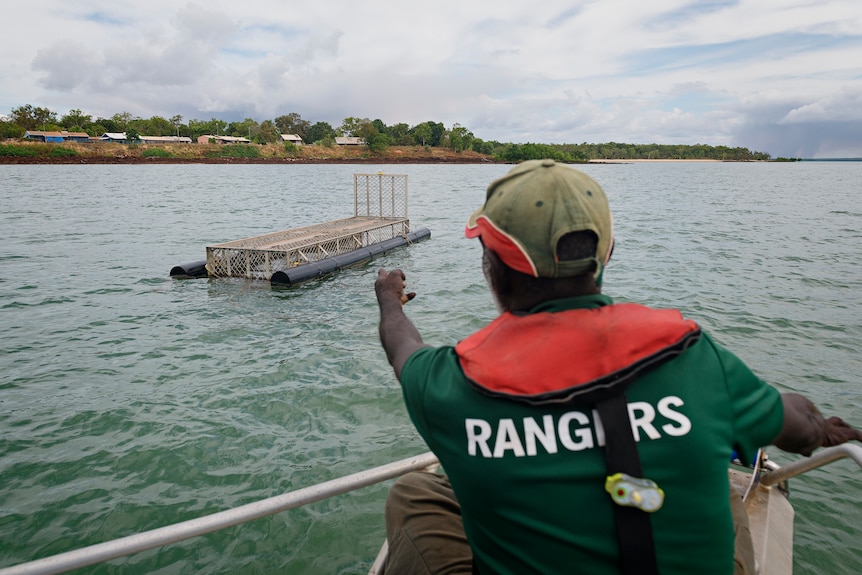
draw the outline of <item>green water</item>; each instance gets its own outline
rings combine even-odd
[[[220,511],[426,451],[406,416],[397,386],[377,341],[377,311],[372,287],[378,266],[402,266],[417,297],[407,310],[429,344],[453,343],[489,321],[495,314],[480,272],[478,243],[463,239],[464,220],[483,200],[486,183],[507,171],[508,166],[4,166],[0,167],[0,493],[0,568]],[[585,166],[608,192],[615,215],[617,246],[605,279],[605,292],[620,299],[680,308],[782,390],[805,392],[825,410],[862,426],[858,374],[862,372],[858,343],[862,337],[862,162],[786,164],[637,164]],[[289,291],[240,280],[171,280],[171,266],[205,258],[205,245],[352,215],[352,173],[408,173],[411,223],[432,229],[432,239]],[[365,573],[383,540],[382,507],[388,483],[226,530],[81,570],[88,573]],[[796,573],[862,573],[862,473],[845,460],[794,481]],[[773,449],[772,458],[783,463],[795,459]]]

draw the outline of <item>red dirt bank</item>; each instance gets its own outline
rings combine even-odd
[[[16,147],[31,147],[39,154],[30,156],[0,155],[0,164],[218,164],[446,164],[495,163],[493,157],[471,151],[455,152],[449,149],[416,147],[390,147],[385,153],[373,154],[363,148],[347,148],[315,146],[303,146],[289,155],[282,146],[255,146],[255,151],[260,157],[220,157],[216,155],[232,151],[224,146],[210,144],[161,146],[144,145],[130,146],[118,144],[34,144],[15,142]],[[162,150],[172,157],[144,157],[148,150]],[[72,149],[71,155],[55,157],[52,153],[59,148]]]

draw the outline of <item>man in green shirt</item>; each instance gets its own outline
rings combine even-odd
[[[613,249],[612,218],[603,189],[587,175],[549,160],[523,162],[488,187],[485,204],[469,219],[466,234],[483,242],[483,269],[501,316],[455,346],[427,347],[401,307],[416,294],[405,293],[405,276],[400,270],[380,271],[375,287],[380,308],[380,339],[403,389],[407,410],[415,426],[440,461],[447,475],[412,473],[395,483],[387,503],[388,575],[408,573],[663,573],[734,573],[734,529],[727,469],[733,451],[749,462],[759,447],[772,444],[786,451],[809,454],[818,447],[862,439],[862,434],[837,418],[825,419],[811,402],[799,394],[782,394],[756,377],[736,356],[724,349],[676,310],[657,310],[634,304],[618,304],[600,293],[602,276]],[[754,572],[751,558],[736,561],[737,572]]]

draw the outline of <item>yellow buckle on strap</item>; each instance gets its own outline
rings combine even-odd
[[[635,507],[646,512],[654,512],[662,507],[664,499],[664,491],[654,482],[647,479],[633,477],[623,473],[617,473],[606,478],[605,489],[617,505]]]

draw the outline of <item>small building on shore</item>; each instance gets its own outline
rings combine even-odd
[[[292,143],[298,146],[303,145],[303,141],[301,137],[296,134],[280,134],[281,141],[287,143]]]
[[[84,132],[69,132],[65,131],[26,131],[23,138],[46,142],[59,143],[68,142],[89,143],[89,135]]]
[[[212,143],[221,144],[249,144],[252,142],[248,138],[218,135],[202,135],[197,138],[197,143],[202,144]]]
[[[105,133],[98,139],[102,142],[113,143],[128,144],[129,141],[125,132],[119,133]]]
[[[340,136],[335,138],[335,144],[341,146],[358,146],[365,145],[365,141],[364,138],[358,137],[344,137]]]
[[[155,136],[139,135],[134,143],[149,144],[190,144],[194,142],[190,137],[173,136]],[[125,131],[120,133],[105,133],[100,137],[95,140],[97,141],[111,143],[129,144],[131,143]]]
[[[147,144],[189,144],[193,143],[192,139],[188,137],[176,136],[144,136],[139,136],[140,142]]]

